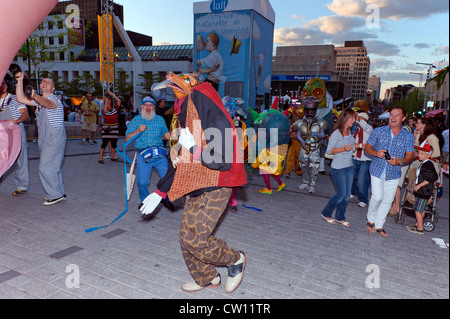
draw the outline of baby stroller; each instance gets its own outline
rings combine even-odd
[[[402,194],[399,212],[395,215],[395,222],[397,223],[404,224],[405,217],[406,215],[415,216],[415,213],[413,208],[414,204],[415,198],[413,190],[415,185],[416,174],[418,165],[410,164],[410,166],[407,172],[402,188]],[[430,232],[435,229],[435,224],[438,222],[439,216],[437,209],[437,199],[438,189],[440,181],[440,176],[437,182],[436,180],[434,187],[433,194],[428,201],[424,211],[425,213],[424,224],[423,226],[425,231]],[[437,164],[435,167],[439,177],[440,175],[440,168]]]

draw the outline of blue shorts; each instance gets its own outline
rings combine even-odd
[[[422,213],[425,209],[426,206],[429,199],[425,199],[419,198],[416,196],[413,209],[414,209],[415,213],[416,212]]]

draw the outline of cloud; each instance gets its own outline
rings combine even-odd
[[[378,77],[380,77],[382,82],[397,82],[397,86],[400,83],[408,84],[409,83],[415,85],[414,83],[417,83],[419,79],[419,76],[414,74],[410,74],[409,72],[394,72],[378,71],[378,70],[374,72],[370,71],[370,76],[375,75]]]
[[[413,45],[415,46],[414,47],[418,49],[423,49],[432,47],[430,46],[432,45],[425,43],[417,43]]]
[[[378,40],[369,40],[364,42],[368,52],[368,56],[373,54],[381,56],[396,56],[400,55],[400,49],[397,45]]]
[[[281,46],[304,45],[308,45],[321,44],[325,43],[329,38],[326,34],[316,30],[312,30],[301,28],[279,28],[274,30],[274,43]]]
[[[171,45],[175,44],[176,43],[166,42],[162,41],[164,42],[157,42],[152,45],[156,46]]]
[[[344,45],[345,41],[354,41],[364,39],[364,44],[369,39],[373,39],[377,36],[370,33],[364,32],[352,31],[342,32],[335,34],[329,34],[319,30],[302,28],[279,28],[274,30],[274,44],[282,46],[303,45],[333,44],[337,47]]]
[[[292,14],[291,17],[291,19],[296,20],[300,19],[299,18],[299,16],[295,14]]]
[[[393,68],[394,66],[395,68],[395,63],[394,61],[383,58],[373,58],[372,57],[370,66],[371,68],[371,72],[380,70],[380,71]]]
[[[365,25],[365,20],[358,18],[354,18],[339,16],[324,16],[317,19],[313,20],[309,22],[304,25],[305,28],[316,28],[325,33],[330,34],[335,34],[361,27]]]
[[[356,17],[362,17],[366,18],[372,11],[367,7],[370,5],[376,5],[379,9],[381,19],[398,20],[407,18],[415,20],[425,19],[434,14],[445,13],[449,11],[449,5],[448,1],[438,0],[428,0],[425,2],[422,0],[333,0],[332,3],[327,4],[328,9],[341,16]]]
[[[449,53],[449,46],[438,46],[434,51],[432,54],[432,55],[437,56],[444,55],[448,55]]]

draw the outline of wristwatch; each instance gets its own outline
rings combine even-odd
[[[403,162],[401,158],[400,161],[399,165],[402,166],[403,166]]]

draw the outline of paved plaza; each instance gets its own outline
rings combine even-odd
[[[12,169],[7,172],[0,184],[0,299],[59,299],[63,298],[86,299],[100,298],[179,299],[335,299],[346,298],[367,299],[412,298],[449,299],[449,249],[440,247],[431,239],[439,238],[449,243],[449,223],[448,178],[444,178],[444,196],[438,204],[440,217],[435,230],[422,236],[408,232],[404,226],[414,224],[414,218],[406,216],[405,225],[397,224],[389,216],[385,228],[390,237],[386,239],[376,234],[371,235],[365,229],[367,208],[359,208],[353,200],[349,203],[346,215],[351,227],[327,224],[320,216],[321,211],[335,191],[330,174],[319,175],[315,195],[296,189],[301,182],[301,177],[282,178],[287,185],[283,192],[265,195],[258,192],[263,186],[261,175],[249,179],[249,187],[238,191],[239,210],[236,214],[227,210],[217,227],[215,235],[226,240],[229,246],[246,251],[248,258],[244,279],[238,290],[231,294],[225,293],[224,284],[227,277],[227,268],[219,268],[223,283],[221,287],[190,293],[183,292],[179,287],[191,279],[181,253],[178,237],[183,205],[182,199],[175,202],[176,212],[171,212],[161,205],[156,216],[149,220],[143,219],[137,208],[139,201],[137,190],[132,194],[126,214],[110,226],[85,234],[85,229],[108,224],[127,208],[124,193],[124,169],[123,158],[118,164],[105,158],[105,166],[97,163],[100,144],[80,145],[78,140],[68,139],[63,169],[67,200],[48,207],[43,206],[44,196],[38,173],[39,156],[36,143],[29,142],[31,190],[20,197],[13,197],[14,175]],[[159,176],[154,170],[150,191],[154,190]],[[130,146],[127,155],[132,158],[134,151]]]

